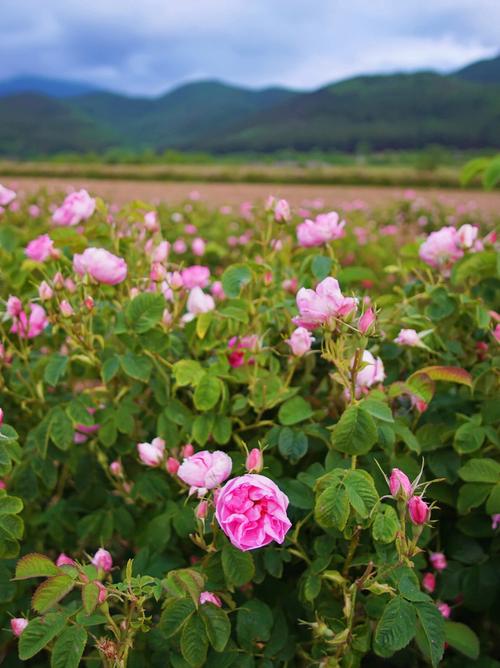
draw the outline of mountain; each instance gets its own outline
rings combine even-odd
[[[495,58],[484,60],[473,63],[456,72],[455,71],[455,76],[465,80],[482,83],[493,84],[500,84],[500,55]]]
[[[194,151],[228,152],[243,151],[270,152],[287,148],[299,150],[354,151],[361,145],[375,149],[417,149],[433,144],[462,149],[500,148],[500,58],[479,62],[447,75],[428,72],[357,77],[329,85],[312,92],[299,92],[281,88],[254,90],[230,85],[217,81],[202,81],[181,86],[157,98],[134,97],[94,90],[76,94],[76,88],[56,86],[57,94],[23,93],[0,96],[0,155],[12,157],[32,157],[70,151],[75,152],[103,151],[109,148],[162,151],[169,148]]]
[[[45,95],[49,97],[58,98],[62,99],[95,91],[100,88],[88,84],[71,81],[31,76],[23,76],[13,78],[0,82],[0,97],[3,97],[19,93],[36,93]]]

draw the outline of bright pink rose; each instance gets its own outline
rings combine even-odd
[[[197,493],[200,497],[208,491],[218,486],[228,478],[231,473],[232,467],[232,460],[227,454],[221,451],[210,452],[208,451],[201,451],[185,459],[180,466],[177,472],[178,477],[184,482],[190,486],[190,494]]]
[[[183,284],[186,289],[190,290],[196,287],[203,288],[208,285],[210,277],[210,270],[208,267],[199,265],[194,265],[184,269],[181,273]]]
[[[19,317],[23,310],[22,302],[18,297],[10,295],[7,301],[6,306],[6,310],[7,314],[13,318]]]
[[[253,448],[249,453],[246,459],[245,466],[248,473],[261,473],[264,464],[262,451],[258,448]]]
[[[463,251],[460,246],[460,240],[457,232],[454,227],[448,226],[430,234],[420,248],[419,251],[420,258],[431,267],[443,269],[448,272],[451,266],[463,256]]]
[[[412,495],[413,491],[411,483],[408,477],[404,472],[397,468],[393,468],[391,472],[389,483],[390,492],[393,497],[400,497],[408,499]]]
[[[245,363],[246,351],[257,351],[259,348],[259,339],[257,335],[248,335],[241,337],[232,337],[228,342],[228,346],[231,351],[228,356],[229,365],[233,368],[239,368]],[[254,364],[254,358],[248,358],[248,364]]]
[[[75,565],[75,561],[69,557],[64,553],[61,553],[58,557],[56,561],[56,565],[59,567],[66,565],[72,566]]]
[[[366,334],[370,332],[373,327],[376,319],[375,313],[372,308],[368,308],[363,314],[360,318],[358,322],[358,328],[361,334]]]
[[[160,465],[163,459],[165,448],[165,441],[161,438],[157,437],[150,443],[146,442],[140,443],[137,446],[139,457],[142,463],[150,467],[155,467]]]
[[[44,308],[38,304],[32,303],[30,305],[30,313],[29,318],[23,310],[18,317],[14,321],[10,331],[17,334],[22,338],[34,338],[42,333],[49,323]]]
[[[429,593],[433,593],[435,589],[436,583],[436,578],[434,574],[429,572],[425,574],[424,575],[422,581],[423,588]]]
[[[447,568],[447,560],[445,554],[441,552],[437,552],[429,554],[429,560],[433,568],[438,571],[441,572]]]
[[[309,329],[313,329],[324,324],[335,324],[333,318],[342,318],[348,316],[352,311],[356,309],[357,303],[356,299],[344,297],[341,292],[338,281],[332,277],[328,277],[318,284],[315,290],[302,288],[298,292],[296,298],[297,307],[300,315],[293,320],[297,325]]]
[[[10,623],[11,629],[13,634],[17,637],[21,636],[28,624],[28,620],[24,618],[11,618]]]
[[[190,315],[195,315],[211,311],[215,309],[215,302],[212,296],[203,292],[203,290],[199,287],[193,287],[190,292],[187,301],[187,309]]]
[[[414,329],[406,329],[402,328],[398,335],[394,340],[398,344],[407,346],[412,347],[417,347],[421,345],[421,341],[420,336]]]
[[[443,602],[437,602],[436,604],[438,609],[444,618],[448,619],[450,617],[451,613],[451,609],[449,605],[447,603]]]
[[[166,467],[167,472],[171,475],[176,475],[178,471],[180,464],[180,462],[175,458],[171,456],[167,458]]]
[[[245,551],[262,547],[273,541],[282,544],[291,525],[286,513],[289,502],[288,498],[272,480],[259,474],[246,474],[228,481],[218,495],[216,501],[216,516],[218,523],[233,545],[240,550]]]
[[[51,238],[46,233],[29,242],[25,250],[26,255],[28,258],[38,262],[43,262],[51,257],[56,257],[59,255],[58,251],[54,248],[54,244]]]
[[[106,550],[100,547],[97,551],[91,561],[96,568],[101,569],[106,572],[109,572],[112,568],[113,564],[112,555]]]
[[[115,285],[122,282],[127,277],[127,264],[124,259],[114,255],[105,249],[90,247],[85,250],[82,254],[75,254],[73,260],[73,266],[76,273],[83,276],[87,274],[100,283],[111,285]]]
[[[423,500],[420,496],[412,496],[408,502],[408,507],[409,515],[411,520],[414,525],[422,525],[426,523],[429,517],[430,511],[429,506]]]
[[[56,225],[65,226],[74,226],[87,219],[94,213],[96,204],[95,199],[91,198],[89,194],[86,190],[82,190],[69,194],[65,199],[61,207],[56,210],[51,218]]]
[[[181,454],[182,458],[186,458],[192,456],[194,453],[194,447],[192,444],[188,443],[183,446],[181,450]]]
[[[16,197],[16,192],[0,184],[0,206],[4,207],[10,204]]]
[[[328,213],[318,215],[314,221],[307,219],[297,227],[297,236],[299,244],[304,247],[316,247],[345,236],[345,221],[340,221],[337,213],[332,211]]]
[[[216,595],[209,591],[205,591],[200,594],[199,603],[203,605],[203,604],[210,603],[218,607],[222,607],[222,602],[220,598]]]
[[[298,357],[302,356],[310,350],[315,338],[311,335],[310,331],[303,327],[298,327],[286,341],[290,347],[293,354]]]

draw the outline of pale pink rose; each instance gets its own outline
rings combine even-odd
[[[71,293],[73,293],[76,291],[77,287],[75,283],[72,278],[66,278],[64,282],[64,286],[67,291]]]
[[[222,601],[218,596],[213,593],[208,591],[205,591],[200,594],[199,601],[201,605],[208,603],[210,603],[218,607],[222,607]]]
[[[273,541],[282,544],[291,525],[286,513],[289,502],[288,498],[272,480],[259,474],[246,474],[228,481],[216,497],[216,518],[221,528],[234,546],[240,550],[245,551],[262,547]]]
[[[300,357],[309,351],[315,339],[311,334],[310,331],[303,327],[298,327],[286,341],[290,347],[293,355]]]
[[[450,617],[451,613],[451,609],[449,605],[447,603],[443,602],[437,602],[436,604],[438,609],[444,618],[447,619]]]
[[[469,249],[473,247],[477,239],[479,228],[475,226],[468,224],[463,224],[457,231],[457,235],[460,246],[465,249]]]
[[[297,307],[300,315],[293,320],[296,325],[309,329],[313,329],[323,324],[334,325],[334,319],[337,318],[341,319],[347,316],[357,308],[357,299],[344,297],[341,292],[338,281],[332,277],[328,277],[318,284],[315,290],[302,288],[298,292],[296,298]]]
[[[429,517],[430,513],[430,509],[426,502],[419,496],[414,496],[409,499],[408,504],[408,510],[411,522],[415,525],[422,525],[426,523]]]
[[[298,285],[298,281],[296,277],[291,278],[283,280],[282,284],[282,288],[287,292],[294,294],[296,293]]]
[[[17,637],[21,636],[23,632],[28,625],[28,620],[24,618],[11,618],[10,623],[11,629],[13,634]]]
[[[206,249],[206,245],[205,241],[201,238],[197,237],[192,241],[191,248],[193,254],[200,257],[204,255]]]
[[[76,273],[82,276],[86,274],[90,275],[93,279],[101,283],[111,285],[115,285],[124,281],[127,275],[127,264],[124,259],[114,255],[105,249],[90,247],[85,250],[82,254],[75,254],[73,260],[73,267]]]
[[[173,290],[177,290],[183,287],[183,281],[181,273],[177,271],[172,272],[167,272],[166,278],[166,282],[169,287]]]
[[[247,459],[246,457],[245,467],[248,473],[259,473],[262,471],[264,463],[262,451],[258,448],[253,448],[248,454]]]
[[[3,207],[8,206],[16,197],[16,192],[0,184],[0,206]]]
[[[142,463],[150,467],[155,467],[160,465],[164,457],[165,445],[165,441],[161,438],[157,437],[150,443],[146,442],[140,443],[137,446],[139,457]]]
[[[286,199],[281,199],[277,200],[272,197],[268,199],[266,208],[274,211],[274,217],[277,222],[286,222],[291,219],[291,215],[290,206]]]
[[[208,267],[199,265],[193,265],[182,270],[181,275],[184,287],[189,290],[190,290],[196,287],[203,288],[208,286],[210,275],[210,271]]]
[[[314,221],[307,219],[297,227],[297,236],[299,244],[304,247],[312,247],[319,246],[334,240],[341,238],[345,235],[344,226],[345,228],[345,221],[340,221],[337,213],[332,211],[328,213],[318,215]]]
[[[203,291],[200,287],[194,287],[190,292],[187,301],[187,310],[192,316],[211,311],[215,309],[215,302],[212,296],[205,293]]]
[[[392,468],[391,475],[389,481],[389,486],[392,497],[399,497],[407,499],[412,495],[413,491],[411,483],[408,477],[404,472],[397,468]]]
[[[52,217],[53,222],[57,225],[64,226],[74,226],[91,217],[95,210],[96,203],[86,190],[82,190],[69,194],[65,199],[61,207],[55,210]]]
[[[368,308],[363,314],[360,318],[358,322],[358,328],[361,334],[365,334],[369,333],[372,329],[376,319],[375,313],[372,308]]]
[[[424,243],[420,246],[419,253],[420,258],[431,267],[442,269],[447,273],[453,264],[463,256],[463,251],[460,245],[460,241],[456,230],[453,226],[448,226],[430,234]]]
[[[30,307],[30,314],[28,317],[23,310],[14,321],[10,331],[17,334],[22,338],[34,338],[42,333],[49,323],[44,308],[38,304],[32,303],[28,306]]]
[[[385,372],[382,360],[379,358],[375,358],[370,351],[366,350],[363,353],[362,358],[363,366],[357,373],[355,381],[356,389],[361,392],[374,385],[382,382],[385,378]],[[354,357],[351,362],[351,365],[354,361]]]
[[[178,477],[184,482],[190,486],[190,494],[197,492],[200,497],[207,491],[218,486],[228,478],[231,473],[232,467],[232,460],[227,454],[221,451],[210,452],[208,451],[201,451],[185,459],[180,466],[177,473]]]
[[[182,239],[177,239],[173,244],[172,248],[173,248],[174,252],[178,254],[182,254],[186,252],[187,248],[187,246],[186,242]]]
[[[105,572],[109,572],[112,568],[113,564],[112,555],[106,550],[100,547],[97,551],[91,561],[96,568],[101,569]]]
[[[42,301],[46,301],[51,299],[53,296],[53,291],[46,281],[42,281],[39,286],[38,290],[39,296]]]
[[[398,335],[394,340],[398,344],[407,346],[412,347],[417,347],[421,345],[421,339],[419,334],[413,329],[401,329]]]
[[[74,315],[74,310],[71,304],[66,300],[62,300],[60,304],[60,310],[61,314],[65,317],[70,317]]]
[[[424,575],[422,581],[423,588],[429,593],[433,593],[435,589],[436,583],[436,578],[434,574],[429,572],[425,574]]]
[[[25,250],[26,256],[30,259],[39,262],[43,262],[49,258],[53,258],[58,257],[59,253],[54,247],[54,243],[48,234],[44,234],[29,242]]]
[[[429,554],[429,560],[433,568],[438,571],[441,572],[447,568],[447,560],[445,554],[441,552],[437,552]]]
[[[40,216],[41,211],[40,207],[34,204],[28,207],[28,212],[29,214],[32,218],[36,218]]]
[[[500,525],[500,514],[493,514],[491,517],[492,526],[492,530],[495,531]]]
[[[224,300],[226,297],[221,281],[215,281],[212,285],[211,287],[211,291],[213,296],[220,301]]]
[[[196,234],[197,230],[197,228],[194,224],[190,223],[187,223],[184,227],[184,232],[187,234],[192,235]]]
[[[168,241],[162,241],[152,250],[151,257],[153,262],[162,263],[167,260],[170,248],[170,245]]]
[[[109,466],[110,473],[114,476],[118,477],[122,475],[123,473],[123,468],[121,462],[117,460],[116,460],[112,462],[111,462]]]
[[[56,561],[56,565],[59,567],[66,565],[72,566],[75,565],[75,561],[69,557],[64,553],[61,553],[58,557]]]
[[[159,225],[158,218],[156,211],[149,211],[144,216],[144,224],[145,228],[149,231],[155,232],[159,229]]]

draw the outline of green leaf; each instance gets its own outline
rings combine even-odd
[[[199,381],[194,393],[194,403],[197,409],[204,411],[209,410],[215,406],[219,400],[222,390],[222,383],[218,378],[207,373],[205,373]]]
[[[4,495],[4,492],[0,497],[0,515],[9,515],[21,513],[24,507],[22,499],[16,497]]]
[[[308,439],[304,432],[292,430],[291,428],[285,426],[280,432],[278,444],[280,452],[284,458],[289,460],[293,464],[297,463],[308,451]]]
[[[228,616],[226,612],[212,603],[207,603],[200,606],[200,614],[204,623],[208,639],[210,643],[217,652],[223,652],[229,640],[231,630],[231,624]]]
[[[248,651],[255,652],[255,642],[267,642],[271,635],[273,624],[273,615],[269,606],[259,600],[254,598],[245,603],[238,611],[236,628],[238,641],[241,646]]]
[[[222,564],[223,570],[228,586],[233,587],[238,587],[244,585],[252,579],[255,573],[255,568],[252,555],[248,552],[244,552],[237,549],[231,545],[226,544],[223,548],[222,553]]]
[[[467,385],[468,387],[472,387],[472,378],[469,372],[460,367],[440,366],[431,366],[420,369],[409,377],[408,381],[410,384],[413,379],[420,375],[425,375],[434,381],[444,381]]]
[[[420,453],[421,449],[420,443],[416,437],[408,427],[400,421],[396,421],[394,428],[397,435],[407,446],[411,450],[415,452]]]
[[[173,570],[169,572],[165,582],[167,587],[174,595],[183,597],[186,593],[190,596],[195,606],[197,607],[200,595],[205,588],[205,577],[199,571],[189,568]]]
[[[373,480],[367,472],[362,470],[349,470],[346,475],[344,481],[349,502],[358,514],[363,518],[367,518],[379,499]]]
[[[387,544],[393,542],[400,527],[400,526],[397,514],[394,508],[386,504],[382,504],[376,514],[374,522],[372,526],[372,533],[374,540]]]
[[[444,624],[445,642],[449,645],[469,658],[475,660],[479,657],[480,649],[479,639],[472,629],[462,623],[445,620]]]
[[[433,667],[436,668],[441,660],[444,652],[444,643],[445,639],[444,628],[444,618],[434,602],[430,603],[423,602],[421,603],[413,603],[426,641],[426,645],[431,661]]]
[[[158,293],[144,292],[138,295],[131,301],[127,305],[125,309],[125,315],[129,325],[134,332],[143,333],[148,331],[161,321],[164,309],[166,304],[163,295]]]
[[[390,407],[386,403],[369,398],[361,401],[361,407],[367,412],[374,417],[384,422],[393,423],[394,419]]]
[[[66,618],[63,614],[56,612],[30,620],[28,625],[24,630],[19,640],[19,657],[23,662],[35,656],[40,651],[55,637],[59,634],[66,624]]]
[[[170,599],[165,606],[160,619],[159,626],[163,634],[168,638],[178,633],[187,620],[196,608],[191,598],[187,597],[183,598]]]
[[[233,264],[225,270],[221,278],[222,286],[227,297],[232,298],[238,297],[242,288],[252,280],[252,273],[248,266],[244,264]]]
[[[67,628],[59,637],[55,642],[51,656],[51,668],[78,668],[86,646],[87,640],[87,632],[80,626],[73,625]]]
[[[471,482],[496,483],[500,481],[500,464],[493,459],[485,458],[471,459],[463,466],[459,469],[458,474],[465,482]]]
[[[114,377],[117,373],[120,367],[120,360],[117,355],[113,355],[107,359],[103,364],[101,370],[101,375],[102,379],[105,384],[109,383]]]
[[[492,490],[487,501],[486,506],[486,512],[491,515],[500,513],[500,484],[497,484]]]
[[[128,352],[126,354],[120,357],[120,363],[124,372],[130,377],[145,383],[147,383],[151,374],[152,368],[152,363],[149,358],[141,355],[138,355]]]
[[[485,483],[465,483],[460,489],[458,494],[457,505],[458,512],[461,514],[465,514],[471,509],[479,506],[486,500],[492,489],[491,484]]]
[[[296,396],[283,403],[279,410],[278,417],[281,423],[282,424],[288,426],[301,422],[309,418],[313,415],[313,411],[310,405],[306,400],[299,396]]]
[[[53,442],[60,450],[64,451],[69,449],[73,443],[74,428],[72,422],[65,412],[61,408],[57,408],[53,411],[50,423],[50,437]]]
[[[220,444],[224,444],[228,443],[231,437],[232,431],[232,423],[230,417],[219,415],[215,417],[213,429],[213,437],[216,443]]]
[[[55,353],[50,356],[44,371],[44,379],[46,383],[53,387],[57,385],[60,379],[65,375],[68,364],[68,357]]]
[[[82,601],[85,612],[89,615],[89,614],[93,613],[98,604],[99,590],[100,592],[98,585],[94,582],[89,582],[83,586],[82,591]]]
[[[416,612],[413,605],[401,597],[398,596],[389,601],[385,608],[376,628],[374,639],[374,649],[376,654],[383,657],[389,657],[397,651],[405,647],[412,639],[416,632]]]
[[[193,668],[197,668],[204,665],[207,656],[208,646],[208,640],[203,621],[197,614],[193,614],[183,627],[180,642],[181,652],[183,657],[189,664]]]
[[[329,477],[329,481],[317,497],[315,505],[315,518],[319,525],[324,528],[336,528],[342,531],[345,527],[349,516],[349,500],[347,491],[342,480],[337,478]]]
[[[77,399],[72,400],[67,408],[67,414],[71,419],[74,424],[82,424],[86,426],[91,426],[95,423],[92,416],[83,402]]]
[[[198,361],[186,359],[188,360],[181,360],[175,363],[172,369],[177,385],[181,387],[189,385],[197,386],[202,377],[205,375],[205,371]]]
[[[192,431],[193,440],[201,446],[203,447],[207,442],[211,434],[215,421],[215,416],[211,413],[204,413],[204,414],[197,416],[193,422]]]
[[[323,280],[330,275],[331,269],[333,264],[332,259],[326,256],[317,255],[313,257],[311,265],[312,272],[315,278],[319,281]]]
[[[36,553],[30,553],[21,558],[17,564],[15,574],[15,579],[20,580],[36,577],[47,577],[59,575],[61,571],[49,558],[44,555]]]
[[[352,405],[342,415],[340,419],[333,429],[331,437],[332,447],[336,450],[351,455],[360,455],[365,454],[371,450],[377,439],[377,430],[376,425],[371,415],[358,405]]]
[[[34,610],[40,613],[44,613],[63,598],[67,594],[74,588],[74,579],[68,575],[57,575],[48,579],[41,584],[39,586],[34,593],[32,599],[32,606]]]

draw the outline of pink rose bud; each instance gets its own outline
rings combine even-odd
[[[167,276],[167,280],[168,284],[173,290],[177,290],[183,287],[184,283],[181,273],[177,271],[173,271]]]
[[[212,294],[216,299],[220,300],[224,300],[226,297],[221,281],[216,281],[212,284],[211,289]]]
[[[259,448],[253,448],[249,453],[246,459],[246,470],[250,473],[259,473],[262,471],[264,462],[262,452]]]
[[[293,354],[298,357],[302,356],[310,350],[313,342],[315,340],[311,333],[304,327],[298,327],[286,341],[290,347]]]
[[[194,255],[199,256],[200,256],[204,255],[206,247],[205,241],[201,238],[195,238],[192,243],[191,246],[192,251]]]
[[[64,282],[65,287],[68,292],[73,293],[76,291],[76,285],[72,278],[66,278]]]
[[[153,263],[151,267],[150,275],[150,279],[155,282],[159,282],[165,279],[167,273],[165,267],[160,263]]]
[[[274,205],[274,217],[277,222],[285,222],[289,221],[291,217],[291,213],[289,203],[284,199],[279,199]]]
[[[186,252],[187,248],[187,246],[186,242],[182,239],[177,239],[173,244],[172,248],[173,248],[174,252],[178,254],[182,254]]]
[[[359,320],[358,325],[359,331],[363,334],[370,332],[373,328],[376,318],[375,314],[372,308],[368,308],[370,309],[366,310]]]
[[[411,483],[407,475],[398,468],[394,468],[391,473],[389,484],[390,491],[392,496],[406,499],[410,498],[413,492]]]
[[[75,561],[69,557],[64,553],[61,553],[58,557],[56,561],[56,565],[59,567],[64,565],[68,565],[71,566],[75,565]]]
[[[4,417],[4,412],[2,408],[0,408],[0,427],[3,423]]]
[[[197,492],[200,497],[208,490],[218,486],[228,478],[231,473],[232,467],[232,460],[227,454],[221,451],[210,452],[208,451],[201,451],[185,459],[178,469],[178,475],[181,480],[190,486],[190,494]]]
[[[188,443],[188,444],[184,445],[181,451],[181,457],[184,458],[191,457],[194,453],[194,448],[192,444]]]
[[[73,308],[70,303],[66,300],[62,300],[60,304],[60,310],[61,314],[65,317],[70,317],[74,315],[74,311]]]
[[[4,480],[2,479],[0,479],[0,489],[6,489],[7,487],[7,486]]]
[[[448,619],[450,617],[451,613],[451,609],[449,605],[447,603],[443,602],[437,602],[437,605],[438,609],[444,618]]]
[[[436,571],[441,572],[447,568],[447,560],[445,554],[441,552],[437,552],[429,554],[429,560],[432,566]]]
[[[151,443],[144,442],[137,445],[140,460],[144,465],[152,467],[159,466],[163,459],[165,447],[165,441],[157,436]]]
[[[498,514],[493,514],[491,517],[491,522],[492,530],[495,531],[500,525],[500,514],[496,513]]]
[[[28,624],[28,620],[23,618],[11,618],[10,623],[11,629],[13,634],[17,637],[21,636]]]
[[[88,311],[89,309],[89,311],[93,310],[95,303],[94,304],[94,299],[90,296],[86,296],[84,299],[84,304]]]
[[[22,303],[18,297],[14,296],[9,296],[7,303],[7,314],[13,318],[19,317],[23,310]]]
[[[167,459],[166,465],[166,469],[168,473],[172,475],[176,475],[180,466],[180,462],[175,458],[171,456]]]
[[[436,578],[434,574],[429,572],[424,574],[422,582],[423,588],[429,593],[433,593],[435,589],[436,583]]]
[[[144,225],[147,230],[152,231],[156,231],[159,229],[159,225],[156,211],[149,211],[144,216]]]
[[[411,347],[417,347],[421,345],[421,339],[419,334],[413,329],[401,329],[397,337],[394,339],[395,343]]]
[[[123,471],[123,469],[120,461],[116,460],[112,462],[111,461],[109,468],[111,474],[118,477],[122,475]]]
[[[168,241],[163,241],[153,250],[152,257],[153,262],[157,263],[161,263],[167,260],[170,248],[170,245]]]
[[[206,501],[201,501],[198,505],[195,512],[197,518],[200,519],[204,519],[207,517],[208,513],[208,502]]]
[[[107,590],[105,586],[99,581],[94,581],[94,584],[98,587],[99,591],[98,598],[98,603],[101,604],[105,602],[107,598]]]
[[[62,289],[64,286],[64,278],[61,272],[57,272],[54,276],[53,280],[53,284],[56,289]]]
[[[200,594],[199,603],[203,605],[203,604],[210,603],[218,607],[222,607],[222,602],[220,598],[216,595],[211,592],[205,591]]]
[[[112,568],[113,564],[112,555],[106,550],[100,547],[97,551],[91,561],[93,565],[105,572],[109,572]]]
[[[430,511],[429,507],[423,500],[420,496],[412,496],[408,502],[408,507],[409,515],[411,520],[414,525],[422,525],[426,523],[429,517]]]
[[[50,300],[53,296],[53,291],[52,289],[46,281],[42,281],[39,286],[38,292],[39,296],[42,301]]]

